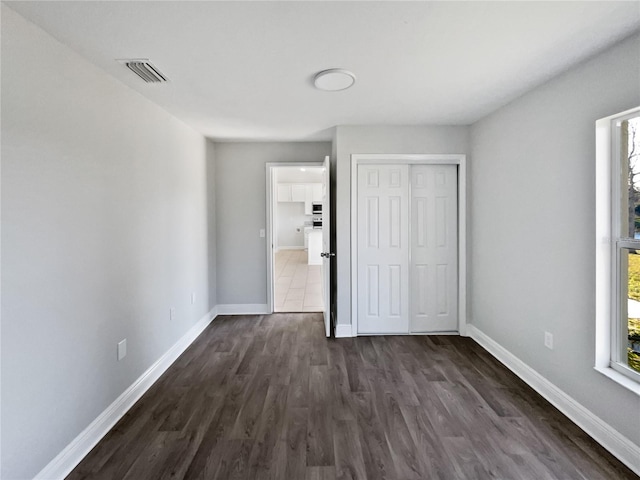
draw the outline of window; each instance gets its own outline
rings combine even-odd
[[[612,170],[611,175],[611,254],[610,259],[612,268],[611,283],[612,300],[611,317],[611,326],[610,367],[623,375],[640,382],[640,111],[635,111],[611,119]]]

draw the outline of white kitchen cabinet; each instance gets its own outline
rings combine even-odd
[[[277,184],[277,202],[292,202],[292,188],[291,184]]]
[[[322,250],[322,229],[314,229],[309,232],[308,237],[308,265],[322,265],[322,258],[320,254]]]
[[[305,215],[313,215],[313,209],[312,204],[322,202],[323,198],[323,185],[320,183],[315,183],[311,184],[307,184],[306,186]]]
[[[312,215],[312,196],[313,192],[312,191],[311,184],[306,185],[305,206],[304,204],[305,215]]]
[[[304,202],[305,214],[310,216],[312,213],[312,203],[317,202],[321,202],[323,199],[323,187],[322,183],[304,184],[281,183],[277,185],[277,202]]]
[[[315,183],[310,185],[312,193],[312,202],[322,202],[323,198],[323,187],[322,183]]]
[[[306,184],[291,184],[291,202],[306,202]]]
[[[309,242],[309,234],[313,231],[313,227],[305,226],[304,229],[304,247],[307,251],[308,250]]]

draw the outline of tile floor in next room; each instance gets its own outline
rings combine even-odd
[[[274,274],[275,312],[319,312],[324,310],[322,287],[322,267],[318,265],[307,265],[307,250],[287,250],[276,251],[275,258]]]

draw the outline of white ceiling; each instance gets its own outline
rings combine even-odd
[[[362,125],[471,124],[526,91],[640,29],[640,2],[591,2],[283,2],[182,2],[160,1],[126,2],[7,2],[12,8],[94,63],[207,136],[219,140],[329,140],[334,125]],[[323,92],[312,88],[312,77],[317,71],[336,67],[349,69],[357,75],[355,87],[343,92]],[[146,84],[114,59],[149,58],[171,81],[161,85]]]

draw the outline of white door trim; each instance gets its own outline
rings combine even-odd
[[[466,155],[462,154],[351,154],[351,309],[351,336],[358,337],[357,272],[358,246],[357,225],[357,167],[361,164],[423,164],[438,165],[449,164],[458,165],[458,308],[458,326],[460,335],[466,336],[467,317],[466,300],[467,281],[466,242]]]
[[[267,273],[267,300],[266,304],[268,313],[274,313],[274,280],[273,275],[274,267],[273,263],[274,249],[274,234],[276,233],[272,226],[274,217],[273,213],[275,189],[273,179],[274,168],[281,167],[322,167],[324,162],[268,162],[266,165],[266,237]]]

